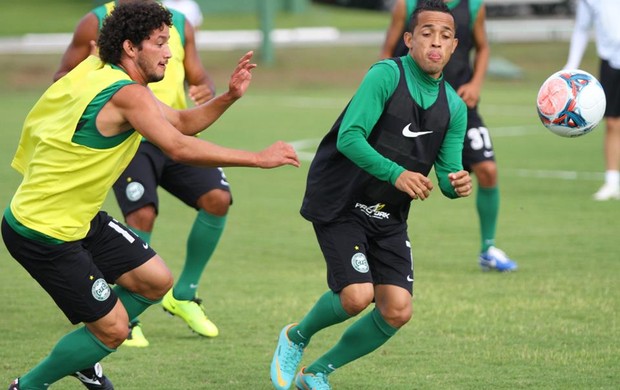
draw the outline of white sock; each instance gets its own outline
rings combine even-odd
[[[605,181],[606,185],[616,187],[620,187],[620,171],[614,170],[607,170],[605,173]]]

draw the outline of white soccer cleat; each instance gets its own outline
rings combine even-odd
[[[615,199],[616,200],[620,200],[620,186],[616,186],[605,184],[593,195],[593,199],[599,201],[603,201]]]

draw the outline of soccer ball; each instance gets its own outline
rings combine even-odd
[[[544,126],[552,132],[563,137],[576,137],[584,135],[593,130],[602,119],[605,111],[606,103],[605,94],[599,81],[586,71],[576,69],[559,71],[553,74],[542,84],[537,97],[537,108],[539,117]]]

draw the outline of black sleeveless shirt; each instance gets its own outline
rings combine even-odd
[[[408,215],[411,199],[407,194],[398,190],[390,183],[378,179],[363,170],[337,150],[336,146],[340,124],[349,106],[346,107],[320,144],[308,174],[306,190],[300,213],[307,219],[313,222],[324,223],[335,221],[357,207],[369,207],[378,206],[397,222],[405,222]],[[442,145],[451,117],[444,82],[440,83],[438,96],[435,102],[425,110],[412,98],[408,88],[403,66],[400,58],[392,58],[397,63],[400,73],[400,79],[394,92],[387,102],[382,114],[372,130],[368,139],[369,144],[385,157],[399,164],[408,170],[428,175]]]

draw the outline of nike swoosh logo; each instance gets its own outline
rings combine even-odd
[[[80,372],[76,372],[76,377],[82,382],[86,384],[99,385],[101,385],[100,381],[96,379],[92,379],[87,377],[81,373]]]
[[[407,277],[407,281],[409,282],[413,282],[414,280],[409,274]]]
[[[148,243],[143,243],[142,245],[144,249],[148,249],[149,247]]]
[[[483,155],[487,158],[493,157],[494,153],[493,151],[487,151],[489,150],[485,151],[484,150]]]
[[[283,387],[286,386],[287,382],[281,377],[281,369],[279,361],[279,360],[276,356],[276,362],[277,380],[279,385]]]
[[[424,135],[432,133],[434,131],[428,131],[414,132],[410,130],[410,127],[411,123],[404,127],[402,131],[402,135],[409,138],[415,138]]]

